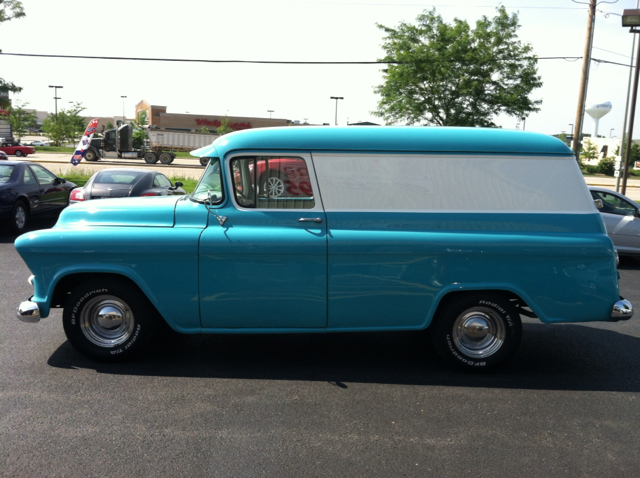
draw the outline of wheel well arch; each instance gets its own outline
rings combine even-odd
[[[146,297],[146,295],[138,285],[130,278],[124,275],[115,273],[95,273],[83,272],[81,273],[72,273],[61,278],[55,286],[52,296],[51,306],[55,308],[63,308],[67,298],[78,285],[89,280],[93,280],[97,278],[103,278],[113,280],[117,280],[136,290],[141,294]]]
[[[24,203],[29,213],[31,210],[31,205],[29,200],[28,197],[24,196],[25,195],[21,195],[17,197],[14,203],[14,207],[18,202],[20,202]]]
[[[440,299],[433,312],[429,326],[434,323],[433,319],[438,313],[450,303],[460,299],[465,296],[485,293],[490,294],[495,294],[500,295],[511,302],[518,312],[523,315],[534,318],[537,317],[531,310],[529,306],[521,296],[512,291],[504,289],[496,289],[488,288],[486,289],[469,289],[446,292]]]

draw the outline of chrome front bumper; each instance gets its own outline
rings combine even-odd
[[[622,298],[614,304],[611,315],[611,321],[627,320],[633,316],[633,309],[632,304],[627,300]]]
[[[29,301],[24,301],[18,306],[16,310],[16,314],[19,319],[24,322],[31,323],[35,323],[39,322],[41,318],[40,313],[39,306],[35,302]]]

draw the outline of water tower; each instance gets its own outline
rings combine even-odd
[[[594,121],[593,131],[592,134],[592,138],[598,138],[598,130],[599,122],[600,118],[610,112],[612,108],[612,103],[609,101],[602,103],[593,105],[585,109],[585,111]]]

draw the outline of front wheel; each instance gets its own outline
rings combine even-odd
[[[88,149],[85,154],[85,160],[93,162],[94,161],[98,161],[99,158],[96,152],[92,149]]]
[[[498,367],[514,354],[521,342],[522,326],[519,314],[508,298],[498,293],[486,292],[452,297],[438,310],[432,326],[431,338],[439,355],[450,364],[468,371],[486,371]]]
[[[15,153],[16,157],[20,157],[25,156],[22,151],[18,150],[16,150]]]
[[[96,279],[77,286],[68,298],[63,313],[63,324],[66,336],[73,347],[85,356],[98,361],[121,361],[133,358],[148,350],[160,337],[161,333],[169,327],[144,295],[126,284],[112,279]]]

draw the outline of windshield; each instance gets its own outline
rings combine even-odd
[[[223,198],[220,159],[221,158],[213,157],[209,159],[209,163],[204,173],[191,196],[192,200],[201,201],[206,201],[210,194],[212,203],[217,203],[221,202]]]

